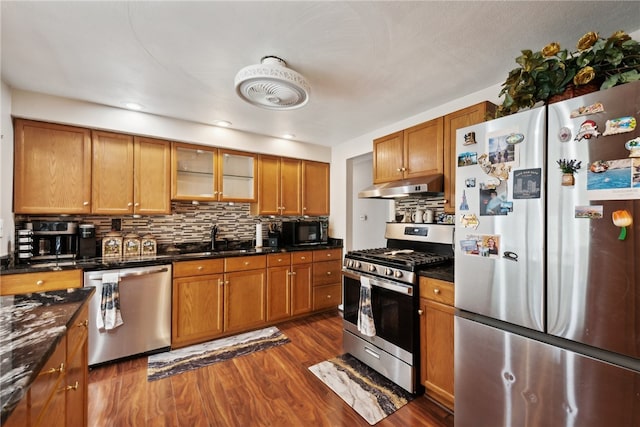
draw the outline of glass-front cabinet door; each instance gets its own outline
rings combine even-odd
[[[209,147],[177,143],[173,143],[173,160],[172,177],[172,200],[185,200],[214,201],[218,200],[218,195],[215,170],[217,149]]]
[[[218,167],[220,188],[219,201],[257,202],[257,155],[249,153],[226,150],[220,149]]]

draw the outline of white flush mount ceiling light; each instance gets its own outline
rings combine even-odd
[[[125,102],[124,104],[126,108],[132,110],[139,111],[143,109],[143,106],[140,104],[133,102]]]
[[[259,107],[275,110],[289,110],[298,108],[303,106],[308,102],[310,90],[309,84],[301,74],[286,67],[286,62],[280,58],[273,56],[266,56],[261,59],[261,64],[251,65],[240,70],[235,77],[235,85],[236,91],[241,98],[250,103]]]

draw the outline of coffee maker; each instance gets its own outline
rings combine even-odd
[[[92,258],[96,257],[97,252],[96,239],[96,232],[94,224],[83,223],[79,225],[78,230],[78,234],[79,238],[78,243],[78,258]]]
[[[20,240],[18,263],[35,263],[75,259],[78,248],[77,222],[51,221],[38,221],[34,220],[23,224],[19,227],[18,233]]]

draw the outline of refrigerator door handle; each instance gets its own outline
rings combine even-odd
[[[514,261],[518,262],[518,254],[510,251],[505,251],[503,254],[503,258]]]

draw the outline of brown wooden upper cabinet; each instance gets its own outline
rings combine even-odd
[[[326,163],[310,161],[302,161],[302,211],[303,215],[316,216],[330,215],[330,196],[329,192],[330,178],[330,165]]]
[[[218,149],[218,168],[217,167],[219,191],[217,200],[221,201],[254,202],[257,200],[257,184],[256,179],[258,167],[258,157],[256,154],[223,149]]]
[[[259,195],[257,204],[251,208],[255,215],[284,215],[297,216],[301,215],[320,216],[329,214],[329,164],[325,163],[290,158],[261,155],[259,161]]]
[[[256,215],[301,215],[302,209],[301,189],[302,175],[302,160],[264,155],[260,155],[258,172],[259,176],[259,192]]]
[[[172,200],[254,202],[257,198],[256,178],[257,172],[257,156],[250,153],[219,149],[210,147],[179,143],[172,143]]]
[[[88,214],[91,210],[91,131],[86,129],[47,123],[16,119],[14,125],[14,212],[24,214],[38,214],[42,213],[61,214]]]
[[[456,145],[456,131],[461,128],[473,125],[485,121],[487,116],[494,116],[496,106],[488,101],[485,101],[451,113],[444,116],[444,208],[446,213],[455,213],[456,204],[455,193],[455,175],[457,166]]]
[[[172,200],[208,201],[217,201],[218,197],[216,169],[217,149],[212,147],[199,146],[174,142],[172,145],[172,166],[171,170],[172,180]]]
[[[439,117],[404,130],[373,140],[373,163],[374,183],[381,183],[435,174],[443,174],[443,118]]]
[[[92,131],[93,149],[92,178],[92,212],[97,214],[120,215],[129,214],[150,215],[169,214],[171,210],[170,199],[170,142],[161,140],[102,131]]]

